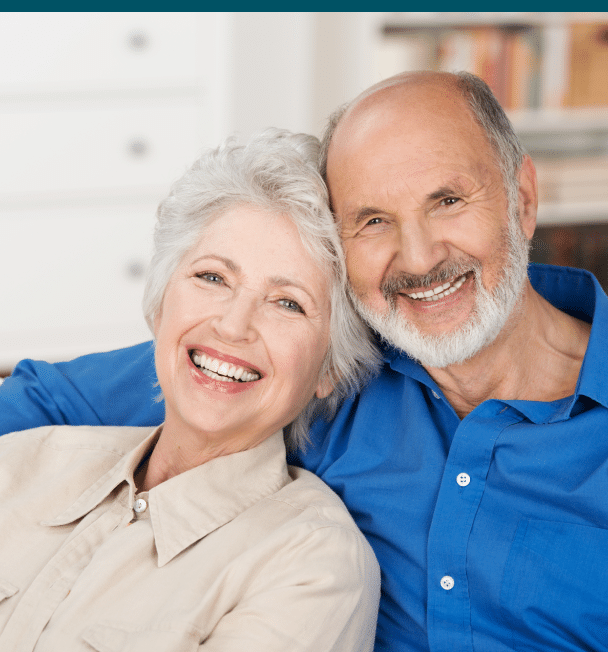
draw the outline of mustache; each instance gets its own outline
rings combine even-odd
[[[452,261],[446,261],[439,264],[431,270],[426,275],[413,275],[402,272],[397,273],[385,278],[382,283],[380,289],[385,300],[389,302],[393,301],[396,294],[409,291],[418,290],[422,288],[429,288],[433,285],[442,284],[449,280],[462,275],[471,271],[477,272],[481,269],[481,265],[477,259],[471,257],[466,260]]]

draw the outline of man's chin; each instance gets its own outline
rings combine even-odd
[[[461,364],[471,359],[494,341],[504,326],[510,310],[501,309],[486,298],[462,324],[456,326],[450,331],[437,334],[423,333],[400,313],[397,308],[389,309],[383,314],[376,313],[370,307],[355,299],[355,305],[363,318],[385,343],[402,351],[425,367],[440,368]]]

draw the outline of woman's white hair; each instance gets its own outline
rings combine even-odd
[[[152,332],[155,318],[160,312],[166,287],[172,275],[185,255],[204,235],[205,227],[225,213],[237,207],[246,206],[288,216],[297,228],[303,243],[315,262],[327,276],[331,302],[330,332],[328,349],[321,371],[321,378],[328,377],[336,387],[326,399],[313,398],[304,410],[286,430],[286,441],[290,449],[303,448],[308,440],[307,430],[312,420],[318,417],[331,418],[343,398],[357,391],[378,368],[380,358],[369,331],[355,311],[345,289],[346,273],[340,239],[329,207],[326,187],[317,169],[320,142],[315,137],[276,129],[269,129],[254,137],[245,145],[238,145],[234,139],[229,139],[216,149],[205,151],[186,173],[173,184],[169,196],[159,204],[154,239],[154,253],[149,267],[143,301],[144,316]]]

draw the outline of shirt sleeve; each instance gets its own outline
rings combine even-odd
[[[71,361],[52,364],[40,361],[24,360],[17,365],[10,376],[0,386],[0,435],[15,431],[47,425],[111,425],[152,426],[160,424],[164,418],[164,404],[154,399],[160,394],[155,373],[153,344],[148,342],[128,348],[84,356]]]
[[[380,571],[372,549],[360,533],[336,526],[317,529],[304,540],[294,541],[293,546],[286,546],[273,561],[262,569],[251,569],[259,574],[256,591],[247,595],[221,620],[200,647],[201,652],[304,652],[368,652],[373,651],[380,589]]]

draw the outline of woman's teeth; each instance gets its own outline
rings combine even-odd
[[[192,361],[204,374],[213,379],[228,382],[249,382],[260,379],[260,374],[253,372],[248,372],[245,368],[227,363],[201,353],[193,352],[190,353]]]
[[[466,279],[466,273],[456,279],[454,282],[448,282],[431,290],[409,294],[407,296],[413,299],[424,301],[436,301],[450,295],[462,286]]]

